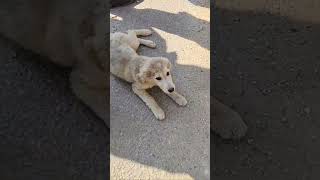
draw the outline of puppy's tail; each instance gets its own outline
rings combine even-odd
[[[152,31],[148,29],[137,29],[133,30],[128,30],[128,34],[129,32],[133,32],[138,36],[148,36],[152,34]]]

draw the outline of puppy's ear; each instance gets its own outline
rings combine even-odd
[[[171,69],[172,64],[171,63],[168,59],[167,68],[170,69]]]
[[[157,57],[153,59],[162,61],[162,63],[164,63],[167,68],[170,69],[171,69],[171,64],[170,60],[164,57]]]

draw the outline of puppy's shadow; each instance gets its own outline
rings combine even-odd
[[[210,22],[198,18],[194,16],[187,12],[171,13],[155,9],[147,9],[149,8],[141,9],[137,9],[133,7],[137,4],[133,4],[124,8],[131,9],[126,13],[130,13],[130,16],[126,16],[126,22],[118,22],[121,23],[126,23],[126,27],[130,29],[134,27],[137,28],[145,28],[145,26],[151,27],[159,29],[168,33],[174,34],[183,38],[188,39],[198,44],[203,48],[210,49],[210,45],[209,43],[210,39],[209,36]],[[113,14],[121,16],[120,14],[127,15],[120,12],[122,7],[116,8],[112,11]],[[118,31],[122,29],[118,26],[115,26],[111,24],[111,31]],[[145,22],[139,25],[135,17],[139,17],[139,22]],[[114,24],[118,24],[115,21]],[[118,9],[120,10],[118,13]]]

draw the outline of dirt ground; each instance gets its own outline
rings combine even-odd
[[[109,133],[103,121],[97,118],[92,111],[77,99],[73,94],[69,86],[69,82],[68,77],[69,69],[64,69],[53,64],[44,62],[44,58],[23,49],[13,42],[0,36],[0,153],[0,167],[1,179],[6,180],[12,179],[17,180],[23,179],[44,180],[70,179],[85,180],[90,179],[101,180],[105,179],[108,169],[109,148],[107,144],[109,140]]]
[[[214,45],[211,49],[214,60],[212,65],[214,81],[213,91],[216,97],[240,113],[249,127],[249,131],[246,137],[239,141],[224,141],[215,135],[212,150],[214,174],[210,174],[213,179],[226,180],[238,179],[251,180],[314,180],[319,179],[320,161],[320,124],[319,120],[320,116],[319,106],[320,94],[320,60],[320,24],[312,23],[269,13],[225,9],[218,6],[210,10],[214,14],[213,27]]]

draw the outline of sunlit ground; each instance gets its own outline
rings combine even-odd
[[[132,173],[137,174],[133,177],[136,179],[161,179],[180,180],[193,180],[193,179],[190,175],[183,173],[173,173],[159,169],[154,167],[148,166],[126,159],[118,157],[112,154],[111,153],[110,158],[113,160],[110,163],[111,180],[118,179],[127,179],[127,174],[131,174]]]

